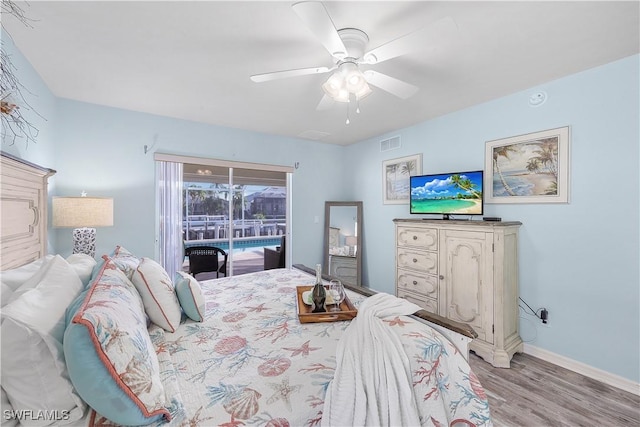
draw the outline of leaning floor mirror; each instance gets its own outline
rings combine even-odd
[[[326,201],[325,206],[325,215],[324,258],[323,265],[324,273],[334,276],[346,283],[358,286],[362,286],[362,201]]]

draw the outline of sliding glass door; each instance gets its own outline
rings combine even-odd
[[[227,254],[227,264],[223,276],[237,275],[263,270],[265,265],[264,255],[265,247],[270,254],[282,248],[282,260],[287,259],[283,249],[287,247],[284,240],[289,236],[289,220],[290,200],[288,188],[292,173],[287,167],[219,161],[211,159],[181,158],[183,167],[182,218],[181,222],[184,248],[212,246],[224,250]],[[203,280],[219,276],[215,272],[199,274],[198,279]],[[182,264],[182,270],[189,271],[188,256]]]

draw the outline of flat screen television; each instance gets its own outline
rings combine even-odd
[[[410,214],[430,214],[443,215],[443,219],[449,219],[449,215],[483,215],[483,170],[471,171],[413,176],[410,177]]]

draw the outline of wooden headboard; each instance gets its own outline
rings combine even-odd
[[[44,256],[47,251],[47,196],[48,178],[57,171],[36,165],[3,152],[2,151],[0,170],[0,220],[1,224],[0,241],[0,271],[20,266]]]

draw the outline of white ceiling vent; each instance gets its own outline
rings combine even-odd
[[[380,151],[383,152],[392,150],[400,148],[401,144],[400,138],[401,137],[397,136],[384,140],[380,141]]]
[[[317,141],[321,140],[330,135],[330,133],[314,130],[308,130],[298,134],[299,137],[310,140]]]

